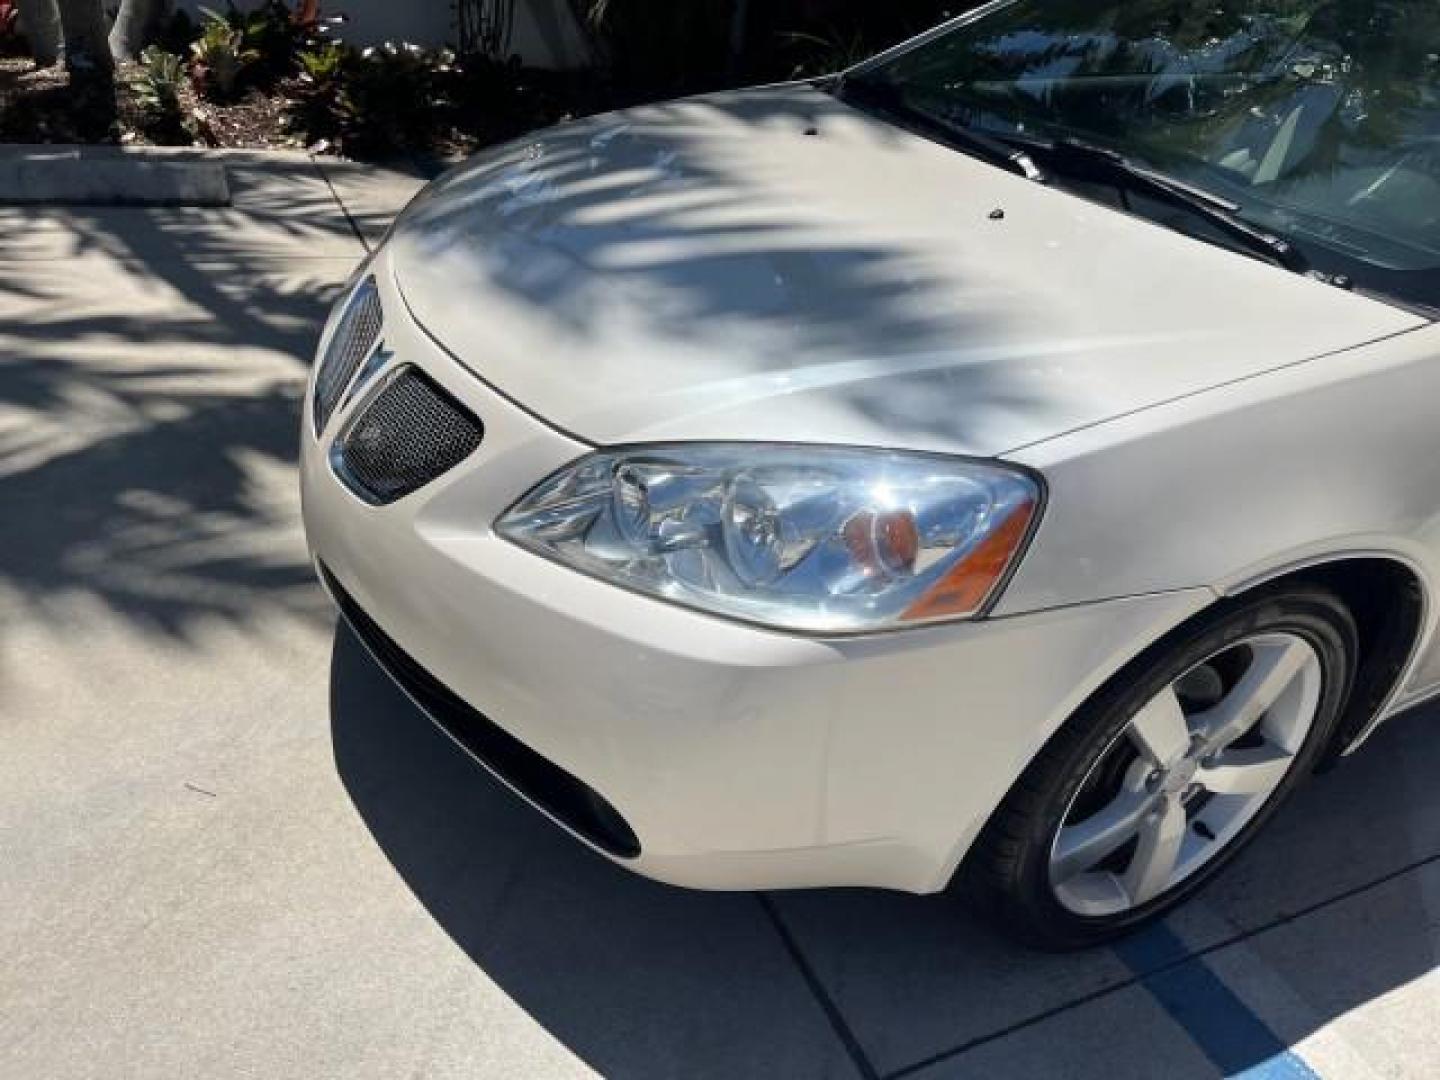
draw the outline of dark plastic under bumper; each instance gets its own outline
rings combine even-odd
[[[356,603],[323,564],[318,569],[347,623],[387,673],[443,730],[499,778],[584,839],[617,858],[635,858],[641,852],[639,840],[629,825],[602,795],[511,736],[443,685],[399,647]]]

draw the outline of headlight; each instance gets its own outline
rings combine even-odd
[[[1039,508],[1040,488],[1030,475],[999,465],[921,454],[769,444],[672,444],[591,454],[548,478],[500,518],[495,528],[503,537],[568,566],[616,584],[692,607],[781,629],[825,633],[856,632],[974,615],[982,611],[1023,546]]]

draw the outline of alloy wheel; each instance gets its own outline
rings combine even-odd
[[[1093,764],[1070,803],[1051,844],[1048,874],[1058,903],[1076,915],[1096,917],[1122,914],[1146,905],[1180,885],[1226,848],[1267,804],[1289,774],[1317,718],[1323,680],[1320,656],[1306,639],[1291,632],[1268,632],[1241,639],[1185,671],[1145,704]]]

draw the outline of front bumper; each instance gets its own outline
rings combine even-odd
[[[405,662],[611,809],[633,835],[638,853],[587,828],[571,806],[540,793],[475,744],[466,747],[588,844],[649,877],[704,889],[868,885],[928,893],[944,887],[981,826],[1038,748],[1079,703],[1136,652],[1208,602],[1205,590],[1168,593],[1029,615],[829,641],[770,632],[675,607],[607,585],[521,550],[491,532],[492,521],[536,482],[590,448],[556,431],[467,371],[410,320],[382,257],[374,265],[386,313],[381,349],[423,370],[485,424],[480,450],[423,489],[389,506],[368,505],[338,480],[329,460],[329,441],[367,397],[364,389],[342,407],[317,440],[307,399],[300,460],[304,514],[311,551],[359,622],[369,620],[402,659],[378,655],[434,715],[446,707],[417,693]]]

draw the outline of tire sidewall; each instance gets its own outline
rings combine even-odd
[[[1304,588],[1264,596],[1219,612],[1190,631],[1145,652],[1071,719],[1081,736],[1068,750],[1055,774],[1065,779],[1051,788],[1039,813],[1032,815],[1013,895],[1029,908],[1024,919],[1033,927],[1047,927],[1042,936],[1063,947],[1081,947],[1120,935],[1186,900],[1226,867],[1267,823],[1309,774],[1331,740],[1350,689],[1358,644],[1354,622],[1342,602],[1326,590]],[[1194,665],[1245,638],[1272,631],[1297,634],[1313,647],[1321,661],[1322,685],[1314,720],[1289,772],[1266,803],[1223,849],[1183,882],[1138,908],[1111,916],[1081,916],[1064,907],[1055,896],[1048,874],[1054,837],[1075,796],[1094,765],[1125,730],[1137,711]]]

